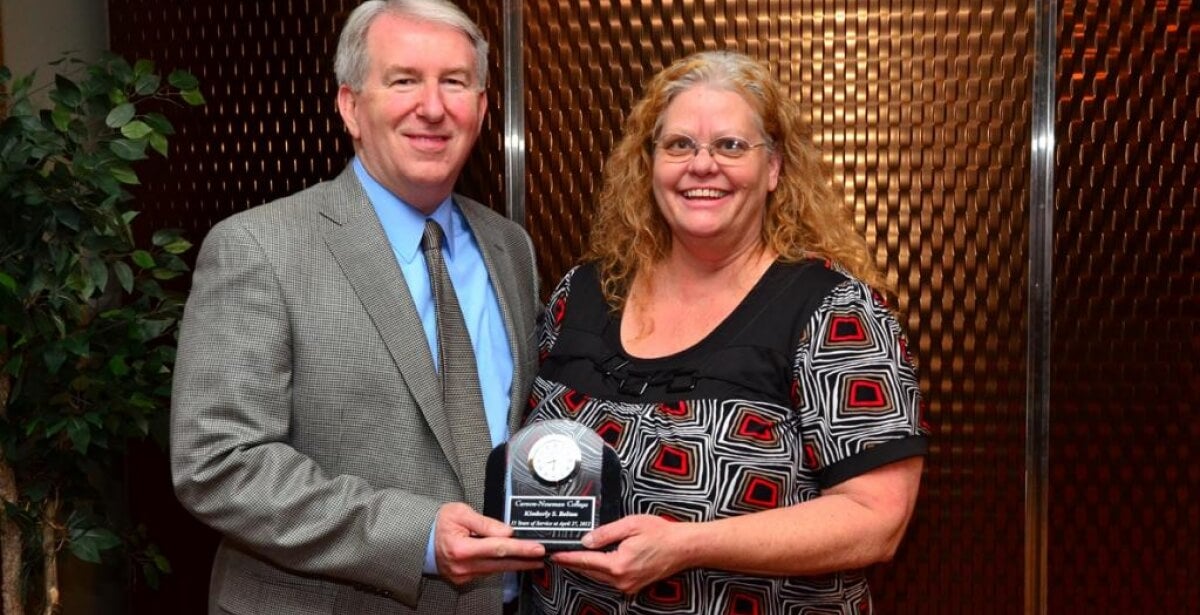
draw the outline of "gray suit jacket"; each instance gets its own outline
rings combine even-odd
[[[491,446],[481,408],[443,408],[432,359],[416,310],[382,228],[352,169],[347,168],[336,179],[225,219],[210,231],[200,252],[182,326],[172,400],[171,459],[176,494],[188,510],[224,535],[213,566],[210,610],[214,613],[358,614],[377,613],[498,614],[502,601],[498,576],[459,588],[421,574],[428,536],[440,503],[462,500],[480,509],[483,496],[483,460]],[[505,320],[515,367],[509,423],[516,430],[536,368],[535,318],[539,308],[532,244],[522,228],[474,201],[455,197],[478,241]]]

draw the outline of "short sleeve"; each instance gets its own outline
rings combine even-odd
[[[909,354],[906,339],[897,321],[880,298],[861,282],[851,279],[833,288],[800,336],[793,366],[792,403],[800,419],[806,467],[817,474],[821,488],[827,488],[893,461],[926,453],[929,433],[921,418],[921,400],[915,368]]]
[[[566,273],[552,292],[545,308],[538,320],[538,340],[539,356],[543,361],[553,348],[561,332],[563,323],[566,313],[567,300],[570,293],[571,282],[580,266],[576,266]]]

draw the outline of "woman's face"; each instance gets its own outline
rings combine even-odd
[[[753,108],[737,93],[699,85],[678,95],[663,112],[661,129],[654,152],[652,186],[656,202],[672,233],[674,241],[694,242],[699,241],[732,248],[759,241],[768,194],[777,187],[780,167],[780,157],[764,146],[753,147],[767,140],[760,131]],[[718,150],[738,149],[730,136],[752,147],[736,158],[724,157]],[[689,142],[700,145],[694,157],[673,158],[665,149],[686,152]]]

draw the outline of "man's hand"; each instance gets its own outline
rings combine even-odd
[[[500,572],[538,569],[543,566],[544,547],[536,542],[511,538],[513,529],[502,522],[479,514],[464,503],[445,503],[440,509],[437,517],[434,544],[435,559],[439,575],[458,586],[479,577]]]

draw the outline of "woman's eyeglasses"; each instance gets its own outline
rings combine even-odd
[[[719,162],[732,162],[740,159],[753,150],[768,145],[765,141],[753,144],[744,139],[736,137],[720,137],[708,143],[700,143],[690,137],[679,135],[668,135],[653,142],[657,149],[667,161],[683,163],[691,161],[702,149],[707,151],[710,156]]]

